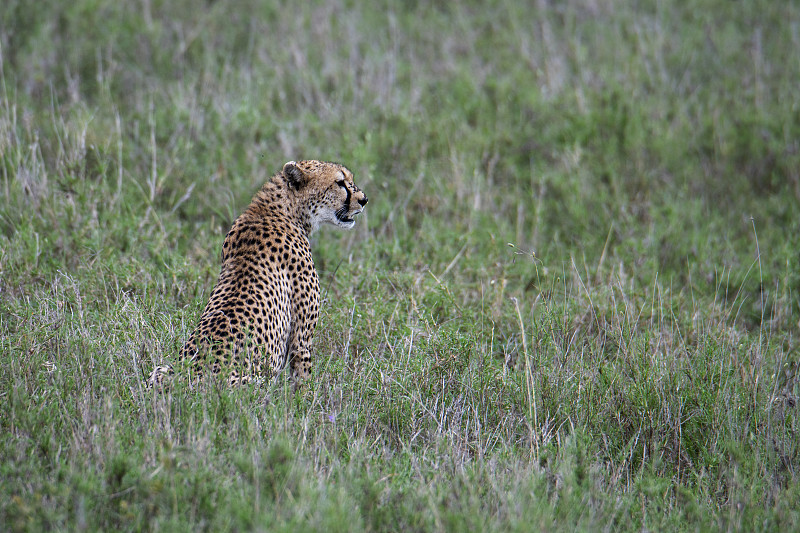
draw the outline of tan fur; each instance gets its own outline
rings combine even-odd
[[[320,296],[319,280],[314,266],[308,238],[323,222],[346,228],[354,227],[353,217],[361,212],[368,199],[354,183],[352,173],[342,165],[311,160],[288,163],[261,188],[243,214],[237,218],[223,242],[221,273],[196,328],[180,352],[179,361],[196,377],[222,373],[231,384],[244,383],[274,375],[289,365],[293,381],[307,379],[312,369],[311,345],[318,317]],[[160,382],[163,375],[173,371],[168,367],[158,367],[151,375],[150,382]]]

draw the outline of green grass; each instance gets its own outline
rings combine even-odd
[[[800,9],[790,2],[639,2],[635,7],[569,0],[565,2],[320,2],[301,7],[248,0],[115,2],[99,0],[10,2],[0,11],[0,530],[342,530],[793,530],[800,527],[798,384],[800,317],[800,100],[797,93]],[[229,390],[212,383],[155,394],[141,383],[153,366],[174,357],[196,321],[217,277],[223,235],[260,185],[288,159],[337,159],[352,169],[371,203],[352,232],[323,229],[311,239],[325,299],[316,335],[314,380],[295,395],[287,384]]]

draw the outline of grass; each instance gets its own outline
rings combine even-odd
[[[800,108],[797,91],[800,9],[783,2],[640,2],[636,7],[571,1],[530,5],[503,0],[358,4],[340,1],[295,6],[240,0],[117,3],[101,0],[12,2],[0,6],[0,519],[3,530],[723,530],[795,530],[800,522],[798,415]],[[142,388],[150,368],[174,356],[194,325],[217,277],[222,236],[259,186],[288,159],[337,159],[352,169],[371,204],[351,233],[322,229],[312,241],[325,299],[316,335],[314,380],[297,395],[284,383],[262,388],[177,387],[162,396]]]

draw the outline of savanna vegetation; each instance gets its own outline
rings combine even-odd
[[[800,316],[800,4],[774,1],[510,1],[310,2],[147,0],[5,0],[0,7],[0,530],[319,530],[334,531],[515,530],[795,530],[800,522],[798,385]],[[311,240],[325,298],[316,337],[314,380],[295,394],[283,379],[267,386],[229,389],[211,381],[194,391],[177,384],[162,394],[142,386],[147,372],[175,355],[199,316],[216,278],[223,235],[260,185],[289,159],[338,160],[352,169],[371,202],[351,233],[322,228]]]

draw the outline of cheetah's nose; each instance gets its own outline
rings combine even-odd
[[[362,207],[364,206],[368,203],[368,199],[365,195],[363,198],[359,199],[358,198],[358,202]]]

